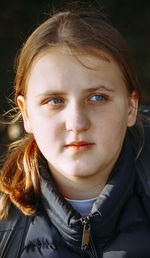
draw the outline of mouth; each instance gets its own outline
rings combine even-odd
[[[93,147],[94,143],[93,143],[82,141],[78,142],[72,142],[66,145],[65,144],[65,148],[71,150],[75,152],[84,152],[89,150]]]

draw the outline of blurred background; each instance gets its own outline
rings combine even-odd
[[[69,7],[71,9],[88,7],[94,9],[103,9],[108,15],[113,23],[125,38],[128,44],[135,61],[135,66],[137,73],[143,92],[142,103],[150,106],[150,1],[142,0],[82,0],[78,1],[48,0],[2,0],[0,6],[0,155],[5,153],[7,144],[13,141],[22,135],[23,131],[21,124],[19,123],[10,126],[6,125],[2,114],[10,108],[11,104],[8,99],[13,99],[13,83],[15,75],[14,66],[14,60],[16,55],[22,44],[34,29],[50,15],[54,11]]]

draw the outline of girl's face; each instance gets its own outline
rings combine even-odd
[[[52,173],[68,178],[70,180],[87,177],[91,178],[101,174],[110,173],[120,153],[124,139],[127,127],[133,126],[136,119],[138,99],[136,92],[134,90],[131,95],[128,94],[122,74],[118,66],[110,56],[104,55],[109,57],[109,61],[91,56],[80,55],[79,57],[84,66],[73,56],[66,51],[62,51],[58,48],[48,50],[36,59],[33,64],[31,70],[27,83],[27,92],[26,99],[22,96],[18,96],[18,103],[22,112],[26,131],[33,134],[40,150],[47,160]]]

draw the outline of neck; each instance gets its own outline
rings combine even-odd
[[[65,198],[77,200],[84,200],[94,198],[98,196],[103,189],[108,179],[110,172],[101,173],[97,173],[91,177],[66,177],[60,173],[50,166],[50,169],[54,179],[57,185],[58,189]]]

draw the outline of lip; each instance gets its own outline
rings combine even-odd
[[[75,152],[84,152],[89,150],[93,147],[94,143],[87,142],[83,141],[75,141],[70,143],[66,145],[65,144],[66,149],[73,150]]]

